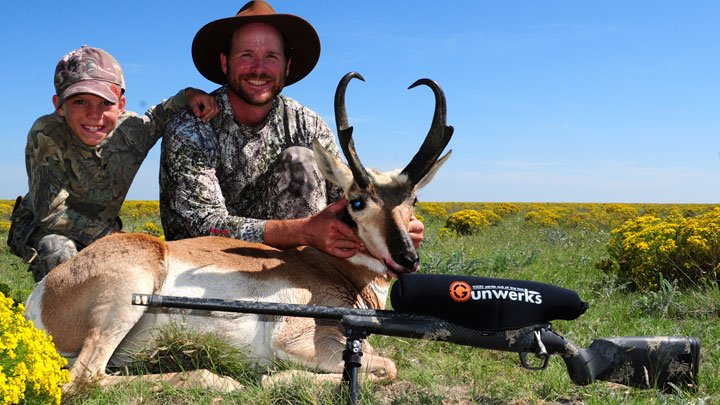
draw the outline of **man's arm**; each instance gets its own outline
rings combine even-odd
[[[347,203],[346,199],[342,198],[314,216],[293,220],[273,220],[267,221],[265,229],[265,244],[279,248],[286,248],[305,245],[312,246],[320,250],[338,257],[347,258],[352,256],[359,251],[366,250],[362,242],[348,225],[337,218]],[[412,241],[415,247],[419,247],[423,239],[424,224],[412,216],[408,225],[408,229]]]
[[[309,245],[338,256],[349,257],[362,247],[351,228],[337,218],[337,214],[343,210],[345,204],[343,200],[308,218],[285,220],[266,220],[233,216],[228,213],[215,169],[217,165],[219,147],[211,125],[200,122],[186,111],[182,111],[169,125],[163,141],[161,163],[161,211],[166,238],[173,239],[211,235],[217,235],[261,243],[280,248]]]
[[[330,205],[320,212],[310,217],[291,220],[273,220],[267,221],[265,229],[265,244],[279,248],[286,248],[305,245],[312,246],[317,249],[338,257],[347,258],[364,249],[360,240],[349,226],[338,219],[338,215],[342,212],[348,201],[344,198]]]
[[[178,113],[168,126],[162,145],[160,177],[160,201],[161,215],[166,238],[170,240],[211,235],[224,236],[254,242],[262,242],[265,220],[232,216],[228,212],[216,172],[219,156],[219,146],[213,129],[210,124],[202,122],[186,109]]]

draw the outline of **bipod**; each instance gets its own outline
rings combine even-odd
[[[343,382],[347,383],[348,392],[349,394],[348,405],[357,405],[358,379],[358,374],[363,354],[362,349],[362,340],[367,338],[368,334],[365,330],[348,326],[345,331],[346,341],[346,345],[342,358],[345,362],[343,374]]]

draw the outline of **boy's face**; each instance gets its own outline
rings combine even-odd
[[[58,113],[65,118],[68,125],[75,136],[86,145],[91,146],[96,146],[100,144],[115,127],[120,114],[123,112],[125,104],[125,96],[120,97],[119,102],[115,103],[106,100],[98,96],[90,94],[79,94],[65,100],[60,106],[57,105],[58,97],[53,95],[53,102]]]

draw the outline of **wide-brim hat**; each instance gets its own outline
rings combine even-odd
[[[212,21],[200,29],[193,40],[192,49],[193,60],[198,71],[209,80],[222,85],[227,83],[227,78],[222,69],[219,56],[233,32],[244,25],[258,22],[272,25],[282,33],[292,51],[290,70],[285,82],[286,86],[295,83],[310,73],[317,63],[320,53],[320,41],[317,33],[310,23],[298,16],[287,14],[277,14],[267,2],[259,0],[249,2],[243,6],[236,16]]]

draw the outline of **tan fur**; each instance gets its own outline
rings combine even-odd
[[[167,242],[143,234],[116,234],[98,240],[67,262],[55,268],[38,286],[43,294],[38,301],[33,293],[28,306],[40,305],[39,315],[46,330],[53,336],[58,352],[65,354],[78,354],[70,373],[74,382],[95,380],[97,384],[113,384],[123,379],[106,376],[104,371],[111,357],[120,356],[115,349],[147,344],[147,329],[158,323],[157,313],[146,315],[147,307],[131,306],[130,299],[133,293],[164,293],[176,283],[183,288],[185,274],[196,277],[217,277],[208,293],[210,298],[245,299],[308,305],[341,306],[383,309],[391,277],[362,268],[309,247],[279,250],[265,245],[218,237],[206,237]],[[345,339],[337,322],[307,318],[277,317],[267,347],[270,356],[294,361],[306,366],[333,373],[339,381],[343,366],[342,355]],[[365,370],[373,375],[372,379],[396,379],[397,371],[391,360],[374,355],[373,348],[365,344]],[[211,331],[237,341],[236,331],[210,326]],[[250,315],[224,313],[237,328],[243,328],[234,319],[254,317]],[[265,287],[279,283],[279,287],[292,286],[287,292]],[[152,312],[166,313],[172,318],[171,310],[153,308]],[[235,283],[235,275],[251,282]],[[212,288],[222,288],[224,293],[213,292]],[[181,266],[184,270],[173,269],[168,266]],[[378,297],[377,291],[385,292]]]
[[[107,286],[124,286],[126,280],[132,280],[142,273],[149,272],[148,276],[153,280],[153,290],[157,290],[164,280],[166,272],[165,263],[167,252],[165,245],[157,239],[143,234],[131,234],[127,235],[112,235],[98,241],[83,254],[84,260],[69,261],[58,266],[44,279],[45,291],[42,302],[42,320],[48,332],[54,336],[54,341],[58,351],[67,352],[79,351],[82,346],[86,331],[93,325],[93,313],[88,313],[87,308],[97,308],[125,297],[128,291],[107,288]],[[103,271],[107,266],[120,270],[115,272]],[[110,249],[115,253],[111,257],[105,253]]]
[[[418,256],[407,231],[417,187],[411,184],[400,190],[408,177],[397,172],[373,173],[374,182],[364,189],[357,187],[348,168],[315,142],[314,150],[322,172],[332,181],[343,186],[346,198],[365,201],[367,206],[348,208],[358,228],[358,235],[368,249],[345,260],[305,247],[284,250],[222,237],[203,237],[165,243],[151,236],[136,234],[114,234],[96,241],[70,260],[52,270],[36,287],[26,302],[26,316],[53,336],[58,352],[72,360],[70,390],[72,385],[87,382],[110,384],[134,378],[110,377],[105,374],[106,365],[127,360],[122,351],[135,350],[151,344],[152,329],[175,321],[200,332],[212,332],[246,352],[249,358],[261,363],[284,358],[334,375],[330,378],[339,379],[343,369],[342,352],[346,346],[339,322],[307,318],[264,316],[226,312],[186,311],[130,305],[132,294],[137,293],[295,304],[384,309],[391,279],[387,271],[406,272],[417,269]],[[363,369],[370,380],[395,380],[398,371],[392,360],[376,355],[370,344],[364,343]],[[430,170],[433,175],[442,159]],[[277,376],[281,380],[294,373]],[[147,376],[150,381],[159,377]]]

